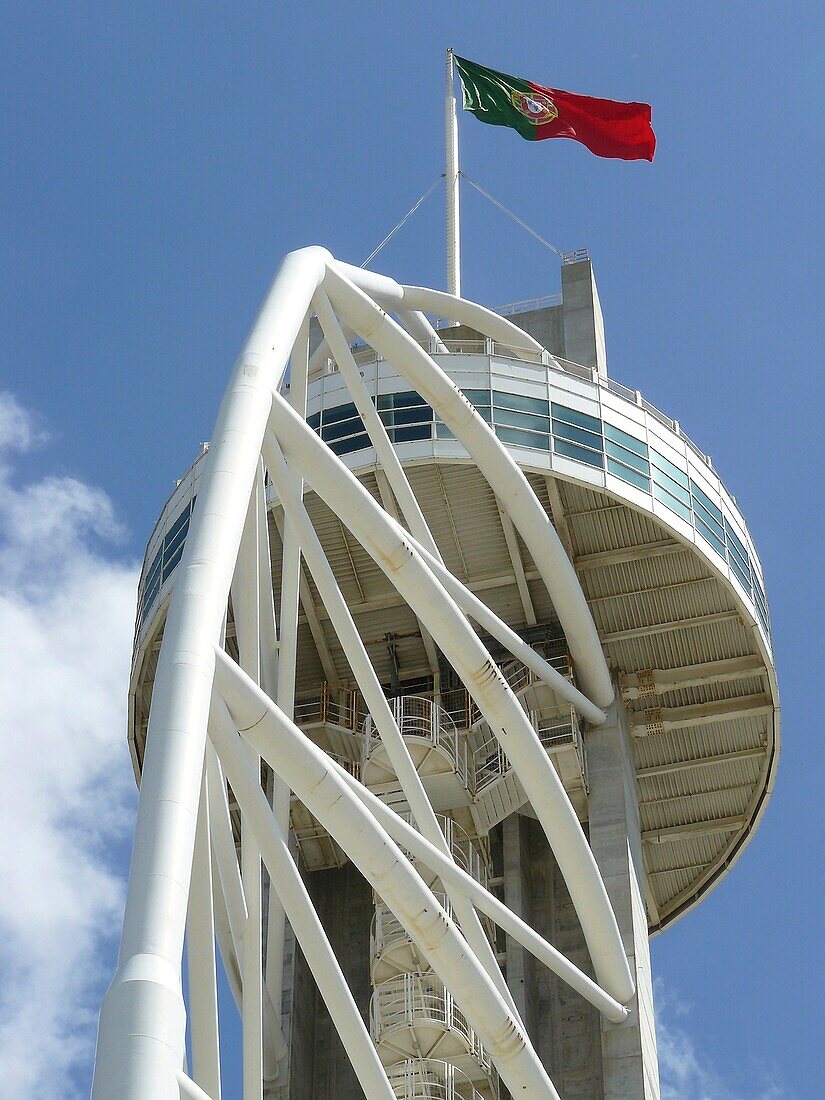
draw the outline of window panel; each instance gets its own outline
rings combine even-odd
[[[624,448],[609,439],[605,439],[605,446],[606,453],[647,476],[649,475],[649,464],[647,460],[639,455]]]
[[[169,560],[165,560],[164,563],[162,578],[163,584],[166,581],[180,561],[184,548],[184,544],[182,543],[175,552],[174,552]]]
[[[358,415],[354,403],[350,402],[330,409],[324,409],[322,423],[324,427],[343,420],[350,419]]]
[[[653,465],[663,472],[676,483],[686,489],[689,489],[689,479],[687,474],[654,449],[650,450],[650,458]]]
[[[723,558],[726,558],[725,544],[712,527],[708,524],[697,514],[695,518],[697,532],[703,536],[717,551]]]
[[[728,560],[732,569],[742,585],[748,593],[752,595],[752,587],[750,578],[741,567],[734,556],[730,555]]]
[[[557,437],[577,442],[595,449],[601,453],[603,445],[602,441],[602,437],[579,427],[573,426],[554,419],[552,422],[553,434]]]
[[[723,518],[721,510],[701,488],[698,484],[691,479],[690,483],[692,495],[700,502],[711,517],[722,527],[723,522]]]
[[[714,531],[716,537],[724,543],[724,528],[721,522],[718,522],[715,517],[705,509],[703,505],[694,497],[693,500],[693,510],[697,518]]]
[[[331,448],[334,453],[340,456],[369,447],[371,445],[368,437],[365,432],[345,439],[339,440],[331,444]]]
[[[654,481],[653,487],[653,494],[654,498],[660,501],[692,525],[693,519],[691,509],[661,485]]]
[[[494,411],[494,419],[496,424],[500,424],[526,428],[535,431],[550,434],[550,422],[549,417],[536,415],[497,407]]]
[[[327,425],[325,422],[322,426],[322,438],[326,441],[330,441],[340,439],[350,435],[357,431],[363,431],[363,423],[360,417]]]
[[[595,467],[602,468],[603,464],[601,453],[586,449],[576,444],[555,438],[553,439],[553,449],[557,453]]]
[[[675,497],[682,502],[688,512],[688,519],[690,519],[690,513],[691,499],[689,491],[677,483],[666,474],[653,465],[651,471],[654,483],[658,484],[670,495]]]
[[[391,435],[392,441],[396,443],[431,438],[431,425],[428,421],[428,423],[409,425],[393,428]]]
[[[597,418],[590,415],[553,402],[552,405],[552,416],[557,419],[582,427],[596,433],[601,437],[602,422]]]
[[[534,449],[549,451],[550,447],[549,436],[542,433],[536,433],[512,427],[496,426],[495,431],[498,438],[505,442]]]
[[[603,430],[606,438],[612,440],[626,449],[634,452],[644,458],[648,458],[648,449],[647,444],[605,421],[603,424]]]
[[[535,414],[545,417],[549,417],[549,402],[544,399],[539,399],[517,394],[507,393],[500,391],[493,391],[493,403],[496,407]]]
[[[607,457],[607,468],[611,473],[629,483],[650,493],[650,483],[649,478],[636,470],[629,467],[611,457]]]

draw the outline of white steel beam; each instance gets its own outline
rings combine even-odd
[[[221,1100],[221,1091],[214,913],[208,794],[204,771],[197,821],[187,921],[187,958],[189,1015],[193,1079],[215,1100]]]
[[[536,624],[537,620],[528,584],[515,530],[512,521],[497,497],[496,504],[508,553],[513,569],[515,579],[523,609],[526,623],[531,626]]]
[[[302,319],[327,267],[329,256],[320,249],[305,249],[286,257],[238,359],[220,409],[201,477],[199,492],[166,621],[154,687],[117,973],[101,1007],[92,1096],[94,1100],[178,1100],[178,1073],[184,1062],[185,1018],[180,972],[215,649],[220,638],[228,594],[269,411],[268,396],[278,388]]]

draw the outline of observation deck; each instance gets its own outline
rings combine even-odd
[[[779,705],[763,571],[743,515],[709,459],[676,422],[596,366],[581,365],[549,352],[535,354],[457,329],[444,331],[428,350],[504,443],[551,519],[575,568],[632,726],[642,832],[648,924],[654,934],[688,911],[725,875],[752,836],[773,786],[778,754]],[[557,616],[531,555],[468,453],[392,363],[356,346],[355,359],[448,569],[522,637],[538,646],[563,637]],[[373,561],[314,492],[303,499],[381,682],[388,690],[433,697],[446,689],[433,643]],[[309,572],[302,574],[296,718],[318,743],[364,769],[381,767],[378,754],[364,751],[364,714],[346,692],[354,679]],[[202,455],[185,475],[166,504],[148,546],[140,584],[128,732],[136,771],[141,767],[148,710],[164,619],[198,489]],[[309,380],[307,420],[376,499],[394,509],[394,501],[372,445],[334,362],[326,361]],[[482,731],[452,720],[461,736],[420,737],[422,751],[452,757],[452,773],[477,797],[485,776]],[[562,778],[582,820],[587,816],[586,733],[569,721]],[[275,603],[280,599],[282,507],[270,487],[268,500]],[[424,780],[434,791],[442,780],[423,771]]]

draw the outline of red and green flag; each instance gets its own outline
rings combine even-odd
[[[651,126],[651,105],[634,102],[628,103],[585,96],[550,88],[496,71],[455,56],[463,88],[463,107],[485,123],[511,127],[527,140],[540,140],[559,137],[577,140],[598,156],[628,160],[653,160],[656,140]]]

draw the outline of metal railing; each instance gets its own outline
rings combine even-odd
[[[571,706],[558,708],[551,714],[530,711],[529,716],[541,743],[549,754],[568,747],[574,748],[578,756],[581,773],[586,786],[586,761],[584,741],[581,735],[578,716]],[[473,756],[476,798],[492,784],[512,771],[512,766],[496,737],[491,732],[475,750]]]
[[[457,775],[469,789],[471,783],[470,761],[466,740],[459,735],[455,724],[446,710],[426,696],[412,695],[397,697],[389,702],[401,736],[426,740],[449,758]],[[371,716],[367,715],[363,724],[362,760],[365,765],[371,754],[382,742]]]
[[[374,963],[387,952],[412,942],[412,938],[403,925],[389,908],[381,902],[377,902],[371,924],[370,937],[371,957]],[[432,893],[451,919],[453,915],[452,903],[446,893],[436,889]],[[494,945],[496,940],[495,927],[492,921],[483,914],[479,914],[480,920],[490,941]]]
[[[451,817],[436,813],[436,818],[456,864],[481,884],[486,887],[488,879],[487,868],[480,853],[464,829],[454,821]],[[411,811],[407,810],[401,812],[399,816],[409,824],[416,825]]]
[[[562,305],[562,293],[557,293],[514,302],[502,306],[494,307],[494,312],[502,316],[508,316]]]
[[[443,1029],[461,1037],[468,1053],[486,1073],[491,1073],[492,1067],[489,1056],[452,995],[432,972],[405,974],[389,979],[374,988],[370,1004],[370,1033],[377,1046],[400,1030],[408,1032],[417,1026]]]
[[[410,1059],[391,1067],[386,1072],[396,1100],[485,1100],[482,1095],[464,1073],[448,1062],[431,1059],[414,1060]],[[498,1098],[498,1085],[494,1075],[485,1089],[486,1098]]]
[[[365,714],[360,707],[358,694],[351,691],[343,692],[337,701],[331,694],[327,684],[323,684],[321,694],[318,698],[297,703],[294,708],[294,721],[298,726],[328,723],[340,726],[357,733],[364,724]]]

